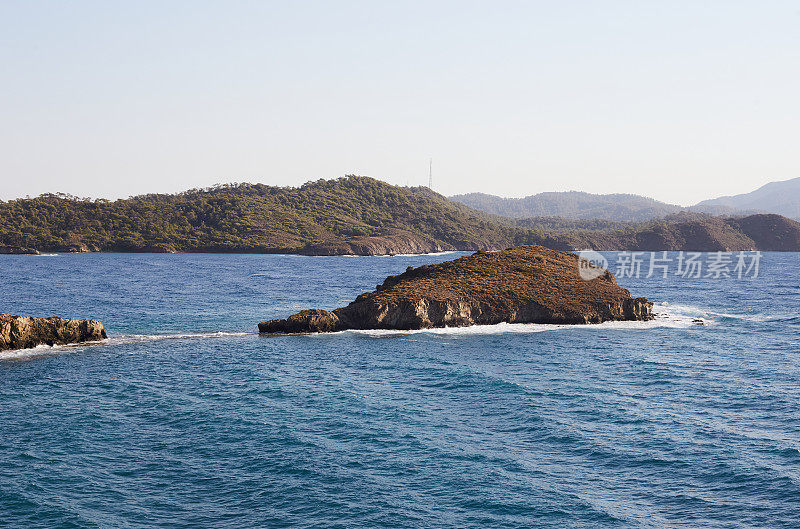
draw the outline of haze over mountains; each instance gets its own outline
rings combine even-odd
[[[646,197],[630,194],[592,194],[578,191],[540,193],[522,198],[506,198],[480,193],[473,193],[451,196],[450,199],[482,211],[511,218],[556,217],[573,220],[602,220],[628,222],[640,222],[664,217],[682,211],[693,211],[716,215],[742,215],[758,213],[773,213],[800,220],[800,178],[770,183],[750,193],[706,200],[688,208],[662,202]]]
[[[752,213],[759,212],[773,213],[800,220],[800,177],[789,180],[769,183],[752,192],[738,195],[722,197],[703,201],[695,205],[692,209],[711,214],[732,214],[738,212]]]
[[[521,198],[506,198],[480,193],[474,193],[452,196],[450,199],[481,211],[512,218],[547,217],[559,217],[576,220],[591,219],[638,222],[663,217],[683,210],[680,206],[665,203],[649,198],[631,194],[612,194],[604,195],[573,191],[566,192],[546,192]]]

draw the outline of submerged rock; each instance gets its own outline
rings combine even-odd
[[[448,262],[408,269],[402,274],[388,277],[374,292],[362,294],[347,306],[330,311],[316,309],[304,310],[286,319],[275,319],[258,324],[261,333],[294,333],[327,332],[351,329],[394,329],[405,330],[437,327],[508,323],[588,324],[612,320],[648,320],[653,318],[651,302],[644,298],[632,298],[629,291],[619,286],[610,271],[599,272],[596,278],[586,281],[579,276],[578,256],[572,253],[552,250],[539,246],[523,246],[494,253],[480,252]]]
[[[63,319],[58,317],[51,317],[47,318],[37,317],[18,316],[7,314],[0,314],[0,350],[32,348],[38,345],[58,345],[96,341],[107,338],[103,324],[95,320]]]

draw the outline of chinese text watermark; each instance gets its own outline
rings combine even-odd
[[[705,253],[701,252],[676,252],[671,255],[667,251],[659,252],[627,251],[617,253],[615,266],[610,268],[618,278],[648,278],[657,277],[666,278],[672,276],[696,279],[758,278],[762,255],[760,251],[718,252]],[[588,250],[579,252],[579,271],[582,279],[591,280],[604,274],[609,267],[607,259],[597,252]]]

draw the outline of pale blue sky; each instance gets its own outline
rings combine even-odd
[[[1,0],[0,9],[0,200],[52,191],[113,198],[148,192],[171,192],[223,182],[248,181],[286,186],[355,172],[399,184],[425,184],[428,156],[434,159],[434,189],[446,194],[479,191],[515,197],[553,189],[636,193],[683,205],[718,195],[749,191],[768,181],[800,176],[800,2],[778,1],[395,2],[139,1],[134,2]]]

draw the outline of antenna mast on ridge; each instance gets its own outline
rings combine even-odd
[[[432,158],[430,158],[429,161],[429,182],[428,186],[432,191]]]

